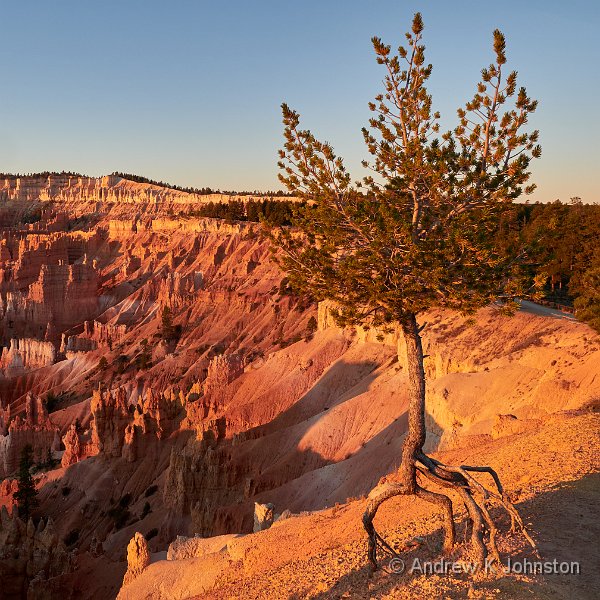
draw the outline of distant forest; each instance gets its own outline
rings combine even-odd
[[[292,224],[294,208],[301,204],[288,200],[267,198],[262,200],[250,200],[245,202],[234,200],[228,202],[208,203],[192,213],[188,213],[189,216],[219,218],[231,222],[237,221],[264,222],[272,226],[287,226]]]
[[[528,248],[525,263],[530,276],[542,275],[546,277],[544,301],[560,307],[577,310],[577,316],[600,331],[600,226],[600,204],[583,204],[577,197],[566,203],[556,201],[551,203],[515,204],[502,223],[498,236],[498,248],[515,246]],[[292,224],[294,209],[300,205],[293,201],[265,199],[260,201],[217,203],[208,203],[193,215],[224,219],[228,221],[263,221],[274,226],[284,226]]]
[[[82,177],[87,177],[79,173],[68,171],[63,171],[59,172],[53,171],[42,171],[44,172],[28,173],[0,173],[0,179],[14,179],[28,177],[40,177],[59,176]]]
[[[206,187],[202,188],[184,187],[150,179],[145,177],[127,173],[118,172],[114,172],[110,174],[116,176],[139,183],[144,183],[184,192],[203,195],[213,194],[234,195],[247,196],[245,195],[264,197],[289,197],[293,194],[282,190],[272,191],[229,191],[227,190],[223,191]]]
[[[527,261],[532,275],[542,274],[547,277],[545,292],[546,301],[575,308],[577,316],[600,331],[600,204],[583,204],[578,198],[573,198],[569,204],[556,201],[551,203],[515,204],[513,214],[503,223],[498,242],[500,247],[517,243],[524,244],[528,249]]]

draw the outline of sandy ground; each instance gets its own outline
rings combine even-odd
[[[600,500],[599,415],[589,410],[553,415],[536,431],[507,437],[477,446],[438,454],[441,459],[451,464],[490,464],[497,469],[537,543],[542,561],[578,562],[580,574],[517,574],[493,573],[473,575],[402,573],[391,572],[389,558],[382,557],[380,569],[372,575],[365,559],[366,540],[359,522],[366,500],[360,499],[325,510],[284,520],[266,531],[236,539],[225,553],[181,561],[157,561],[119,595],[122,599],[245,598],[314,598],[538,598],[542,599],[595,598],[600,597],[600,562],[598,505]],[[414,560],[431,561],[441,558],[439,551],[442,541],[440,516],[427,505],[415,498],[396,498],[384,505],[377,518],[377,526],[410,568]],[[501,538],[500,547],[504,561],[538,560],[521,536],[504,533]],[[460,559],[468,561],[468,550],[462,543],[447,560]],[[459,541],[464,537],[464,515],[459,511],[456,516]],[[509,519],[498,510],[495,515],[506,531]]]

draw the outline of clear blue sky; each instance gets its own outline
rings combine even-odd
[[[0,171],[23,172],[66,169],[97,176],[117,169],[183,185],[241,189],[278,189],[276,155],[281,143],[280,103],[286,101],[303,115],[303,123],[322,139],[330,141],[358,177],[363,148],[360,130],[370,116],[366,104],[379,91],[382,72],[374,60],[369,38],[376,34],[396,47],[416,10],[423,12],[428,59],[434,66],[430,89],[447,125],[453,125],[456,107],[471,96],[481,68],[491,62],[491,32],[497,26],[507,35],[509,66],[519,69],[520,81],[541,104],[531,124],[540,129],[544,154],[533,170],[539,189],[534,199],[549,200],[579,196],[586,201],[600,201],[599,163],[600,46],[597,36],[600,25],[600,3],[596,0],[506,0],[494,3],[467,0],[393,1],[299,1],[67,0],[44,1],[2,0],[0,48]]]

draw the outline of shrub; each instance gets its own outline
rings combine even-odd
[[[286,277],[281,280],[279,287],[279,295],[283,296],[288,295],[292,293],[291,287],[289,285],[289,278]]]
[[[61,399],[61,396],[57,395],[52,392],[49,392],[46,397],[46,410],[50,413],[57,409],[56,408]]]
[[[106,514],[113,519],[115,528],[118,530],[125,526],[131,515],[130,511],[126,508],[124,508],[119,505],[115,507],[110,509]]]
[[[33,449],[31,445],[27,444],[22,448],[18,473],[18,490],[14,492],[13,497],[17,507],[19,516],[26,524],[32,512],[38,505],[37,492],[31,473],[32,467],[34,466],[33,457]]]
[[[145,350],[145,351],[141,353],[136,357],[135,362],[138,369],[143,370],[148,369],[152,365],[151,361],[151,357],[149,352]]]
[[[128,366],[129,357],[126,355],[122,354],[117,357],[116,361],[117,365],[117,366],[116,370],[118,374],[120,374],[124,373],[127,369],[129,365]]]
[[[66,546],[70,546],[74,544],[78,541],[80,534],[80,533],[78,529],[72,529],[64,538],[64,542]]]
[[[163,340],[167,341],[171,340],[174,336],[174,330],[172,320],[172,315],[171,310],[167,305],[163,309],[161,316],[161,335]]]
[[[131,495],[132,494],[128,493],[121,497],[119,501],[119,506],[120,506],[124,508],[128,507],[131,501]]]
[[[151,511],[151,507],[150,503],[146,501],[143,508],[140,518],[140,520],[144,519]]]
[[[131,494],[128,493],[121,497],[117,505],[110,509],[106,514],[113,519],[115,528],[120,529],[125,526],[131,515],[128,507],[131,501]],[[113,502],[111,498],[111,503]]]
[[[149,487],[148,487],[145,492],[145,496],[146,498],[150,497],[158,491],[158,487],[157,485],[153,485]]]

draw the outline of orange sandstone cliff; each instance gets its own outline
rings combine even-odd
[[[116,178],[49,177],[0,180],[0,504],[12,511],[18,460],[25,444],[33,446],[39,506],[30,525],[4,511],[0,525],[0,568],[8,597],[59,598],[122,598],[219,597],[263,597],[252,581],[267,581],[271,567],[278,587],[264,597],[369,597],[370,581],[362,578],[362,553],[348,554],[347,546],[361,544],[360,515],[362,496],[398,466],[402,441],[407,426],[406,367],[399,333],[337,328],[325,303],[317,307],[291,294],[258,225],[193,217],[195,206],[215,199]],[[429,451],[470,457],[474,449],[509,469],[511,453],[528,443],[534,462],[553,461],[552,435],[582,418],[581,451],[553,472],[555,478],[532,483],[527,472],[507,475],[511,491],[531,501],[561,481],[586,477],[598,467],[588,458],[592,440],[588,420],[600,396],[600,346],[591,329],[579,323],[523,310],[511,319],[491,307],[479,312],[474,322],[442,310],[427,314],[424,335],[429,396],[427,422]],[[308,584],[304,587],[292,576],[294,556],[301,560]],[[337,577],[317,580],[317,563]],[[411,597],[406,582],[389,597]],[[392,589],[387,583],[376,583],[381,598]],[[196,561],[205,576],[194,575],[188,561]],[[432,592],[422,585],[415,594],[423,598]],[[234,564],[243,565],[243,575],[235,574]],[[246,583],[236,592],[234,578]],[[268,544],[280,545],[273,556]],[[14,558],[16,546],[27,549]]]

